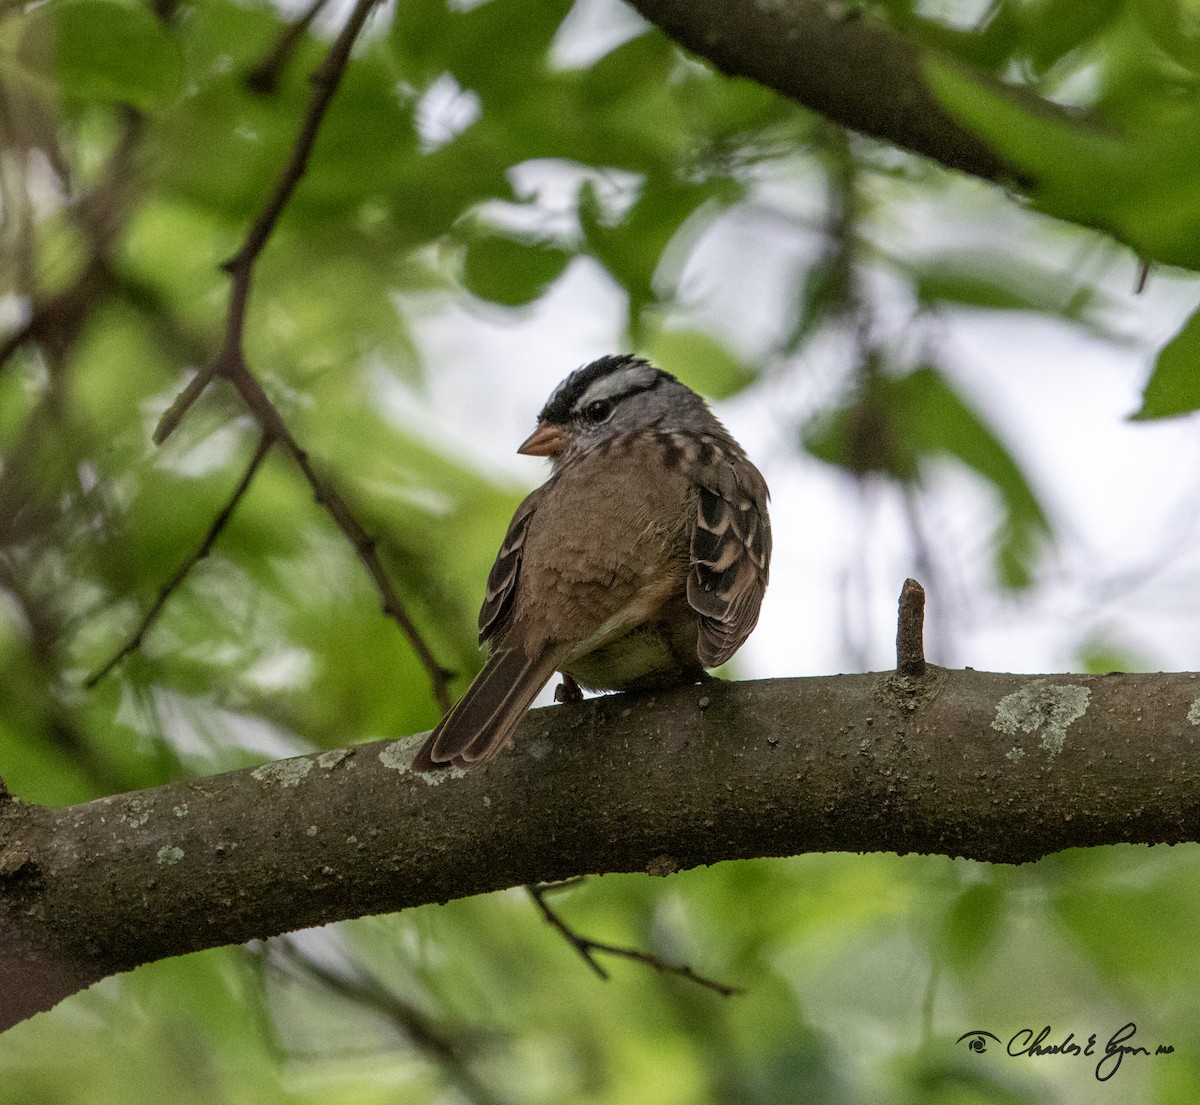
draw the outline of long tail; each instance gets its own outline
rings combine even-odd
[[[491,655],[464,695],[442,720],[418,752],[412,764],[413,770],[424,772],[440,770],[454,764],[461,766],[494,758],[507,745],[514,729],[557,666],[557,656],[546,654],[531,658],[518,648],[498,650]]]

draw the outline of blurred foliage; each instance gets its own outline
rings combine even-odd
[[[923,468],[936,459],[949,456],[976,472],[998,491],[1004,506],[1004,515],[994,543],[1000,581],[1014,588],[1029,586],[1037,542],[1048,534],[1049,522],[1015,461],[999,440],[934,368],[922,367],[899,379],[871,371],[866,373],[862,393],[853,397],[849,405],[832,413],[808,434],[805,444],[812,455],[860,474],[878,472],[901,484],[918,484]]]
[[[956,377],[953,353],[935,340],[947,312],[1034,312],[1109,339],[1104,299],[1088,275],[1031,255],[1032,232],[1005,249],[886,233],[914,193],[938,209],[956,187],[944,173],[843,135],[758,86],[719,77],[607,2],[405,0],[376,12],[320,131],[309,167],[257,267],[247,326],[247,357],[293,431],[362,521],[434,655],[465,678],[478,662],[473,624],[483,578],[521,489],[497,483],[392,416],[397,395],[418,401],[432,374],[416,332],[427,312],[464,305],[527,313],[582,263],[620,292],[624,339],[716,400],[781,383],[801,391],[831,346],[841,351],[786,434],[850,484],[877,481],[904,501],[953,468],[992,496],[993,584],[1013,591],[1031,587],[1055,538],[1055,521],[1018,456]],[[91,691],[82,681],[111,656],[222,508],[253,452],[258,433],[232,393],[214,384],[163,449],[149,444],[159,414],[222,341],[228,287],[219,266],[239,245],[287,160],[340,7],[278,52],[289,17],[261,0],[13,0],[0,6],[0,316],[13,336],[0,380],[0,775],[28,801],[66,803],[305,750],[420,730],[437,720],[428,678],[349,549],[287,457],[273,451],[208,558],[195,565],[137,651]],[[954,1044],[971,1027],[1010,1033],[1028,1023],[1109,1034],[1127,1020],[1177,1049],[1171,1060],[1129,1061],[1116,1080],[1130,1101],[1190,1101],[1200,1080],[1195,850],[1105,849],[1010,871],[936,858],[837,855],[725,865],[661,880],[609,876],[553,897],[570,921],[595,938],[638,945],[747,990],[728,1000],[620,961],[601,984],[516,893],[361,921],[305,937],[306,955],[362,971],[427,1019],[475,1078],[471,1082],[382,1001],[356,1001],[266,953],[226,950],[159,964],[107,982],[0,1038],[0,1102],[370,1102],[460,1100],[676,1103],[1090,1101],[1094,1081],[1068,1056],[1021,1064]],[[1042,211],[1102,224],[1142,254],[1196,269],[1200,220],[1196,104],[1200,49],[1192,4],[1163,0],[997,0],[983,5],[877,0],[866,7],[899,33],[1095,113],[1099,127],[1029,113],[943,66],[931,71],[949,109],[1031,171]],[[774,336],[699,318],[693,282],[709,233],[726,219],[774,219],[792,294]],[[1161,417],[1199,408],[1195,319],[1163,350],[1140,416]],[[1103,670],[1127,655],[1119,642],[1089,643],[1083,663]],[[872,288],[892,288],[886,320]],[[1129,260],[1102,244],[1103,263]]]

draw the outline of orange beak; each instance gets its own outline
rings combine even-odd
[[[568,435],[562,427],[544,422],[539,422],[537,428],[521,445],[516,452],[520,454],[534,456],[557,457],[564,451],[568,443]]]

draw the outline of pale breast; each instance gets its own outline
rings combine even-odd
[[[658,445],[646,450],[646,439],[625,439],[595,450],[565,469],[539,504],[525,539],[519,594],[512,618],[534,636],[575,645],[617,637],[647,618],[672,597],[684,593],[690,561],[689,538],[697,491],[676,467],[664,466]]]

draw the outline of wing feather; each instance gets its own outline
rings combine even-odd
[[[766,505],[767,489],[762,477],[751,465],[724,466],[707,474],[712,477],[699,487],[696,516],[691,541],[691,568],[687,584],[687,600],[699,616],[698,658],[705,667],[716,667],[730,659],[755,626],[768,579],[771,537]]]
[[[487,580],[485,598],[479,613],[479,642],[484,643],[494,638],[502,628],[511,609],[521,568],[524,545],[529,523],[544,492],[555,481],[551,480],[530,494],[517,508]]]

